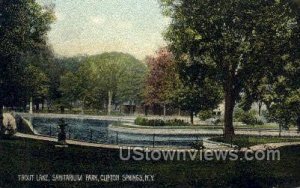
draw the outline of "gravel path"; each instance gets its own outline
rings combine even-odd
[[[192,129],[183,128],[185,129],[169,129],[149,128],[150,129],[145,128],[141,128],[137,126],[133,127],[134,126],[129,126],[127,127],[123,126],[109,125],[109,130],[117,132],[125,133],[146,134],[167,135],[189,135],[187,134],[193,135],[197,134],[202,135],[222,135],[224,130],[220,129],[203,129],[199,128],[195,129],[191,128]],[[278,136],[279,132],[276,130],[266,130],[262,131],[254,130],[235,130],[235,134],[238,135],[250,135],[271,136]],[[300,134],[295,131],[282,131],[281,136],[285,136],[300,137]]]
[[[85,142],[73,140],[66,140],[67,144],[72,145],[82,146],[89,147],[103,148],[110,149],[120,149],[120,147],[127,147],[129,146],[121,145],[104,144],[94,143]],[[33,139],[38,140],[54,142],[57,142],[57,139],[52,137],[48,137],[39,135],[32,135],[20,133],[16,133],[15,135],[16,137]],[[230,149],[229,145],[215,142],[209,141],[204,141],[204,144],[205,148],[209,149],[213,149],[228,150]],[[172,149],[182,151],[189,150],[191,149],[185,149],[174,147],[157,147],[153,148],[149,147],[145,147],[148,148],[151,150],[158,150],[156,149],[164,150],[168,150]]]
[[[273,143],[263,144],[252,146],[249,148],[242,148],[241,151],[251,150],[255,151],[260,150],[272,150],[277,149],[281,147],[287,146],[300,145],[300,142],[286,142],[282,143]],[[100,144],[96,143],[91,143],[72,140],[67,140],[67,144],[80,146],[91,147],[113,149],[119,150],[121,146],[117,145]],[[204,145],[207,149],[224,150],[232,150],[232,148],[227,144],[220,143],[209,141],[205,141],[204,139]],[[33,139],[38,140],[54,142],[57,142],[57,139],[52,137],[48,137],[37,135],[31,135],[19,133],[14,134],[16,137]],[[173,148],[167,147],[169,148],[148,148],[151,150],[157,150],[155,149],[166,150],[175,149],[180,151],[186,151],[190,149],[183,149]]]

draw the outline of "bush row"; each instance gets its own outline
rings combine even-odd
[[[168,120],[165,121],[160,119],[150,119],[139,117],[137,117],[134,122],[136,125],[147,126],[189,126],[192,124],[183,121],[183,120],[176,119]]]

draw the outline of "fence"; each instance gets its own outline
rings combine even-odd
[[[90,129],[78,130],[74,127],[68,126],[66,132],[67,139],[84,141],[94,143],[112,144],[126,146],[141,146],[156,147],[167,146],[186,147],[190,148],[193,144],[201,141],[205,138],[215,136],[221,136],[217,134],[213,135],[211,134],[203,135],[179,135],[162,135],[150,134],[146,135],[127,133],[122,133],[110,131],[108,129],[100,131],[95,129]],[[265,130],[261,129],[251,129],[253,135],[260,137],[261,136],[278,137],[280,131],[272,130],[268,130],[268,133],[273,132],[273,135],[266,135]],[[44,130],[41,134],[53,137],[57,137],[59,129],[53,125],[49,125],[48,130]],[[300,134],[294,134],[295,131],[290,131],[295,135],[294,137],[299,138]],[[249,134],[248,130],[244,130],[245,134]],[[290,132],[285,131],[284,130],[285,134]],[[233,142],[231,138],[231,147]],[[223,133],[224,135],[224,128]]]
[[[74,140],[95,143],[112,144],[126,146],[144,146],[153,147],[172,146],[188,148],[194,143],[197,142],[202,141],[205,136],[201,135],[163,135],[149,134],[145,135],[126,133],[121,133],[107,130],[105,131],[101,131],[93,129],[79,130],[75,128],[68,126],[66,130],[66,138],[70,140]],[[46,136],[55,137],[57,138],[59,132],[59,128],[53,125],[49,125],[48,130],[44,130],[41,134]]]

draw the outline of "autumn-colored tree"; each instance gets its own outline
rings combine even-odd
[[[172,93],[178,85],[179,80],[175,70],[174,61],[172,55],[166,48],[162,48],[154,55],[156,56],[147,57],[146,64],[147,62],[149,72],[146,79],[145,98],[145,105],[159,105],[164,107],[164,115],[166,115],[166,106],[172,102],[170,100]]]
[[[158,104],[164,107],[164,116],[166,113],[166,105],[172,105],[172,106],[185,111],[189,113],[191,122],[193,125],[193,119],[194,115],[201,111],[206,110],[211,110],[217,107],[217,106],[222,100],[221,95],[222,97],[221,87],[215,82],[211,80],[207,79],[203,80],[201,85],[190,85],[188,81],[180,77],[180,63],[175,61],[171,52],[166,48],[164,48],[159,50],[156,54],[156,56],[148,58],[147,63],[149,67],[149,72],[146,84],[145,97],[146,104],[153,105]]]

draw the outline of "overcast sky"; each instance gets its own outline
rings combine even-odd
[[[71,56],[81,54],[94,54],[112,51],[118,51],[132,54],[142,60],[146,55],[150,55],[155,52],[158,48],[165,45],[162,34],[165,30],[169,22],[168,19],[162,16],[158,0],[51,0],[55,5],[55,13],[57,18],[56,22],[52,25],[52,29],[49,35],[50,42],[54,49],[56,54],[66,56]]]

